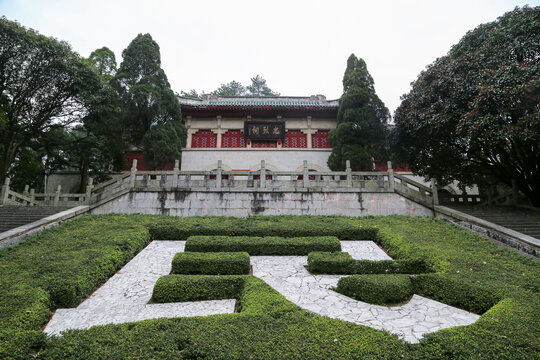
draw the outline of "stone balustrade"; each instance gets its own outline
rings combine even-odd
[[[180,171],[178,159],[173,170],[165,171],[137,171],[137,160],[133,160],[131,171],[120,174],[106,182],[96,185],[89,179],[86,194],[63,194],[59,186],[54,194],[40,194],[26,188],[23,195],[10,190],[8,178],[2,188],[0,195],[0,204],[41,205],[93,205],[131,191],[180,191],[203,192],[244,192],[331,193],[397,193],[423,205],[430,207],[438,205],[437,188],[435,182],[429,187],[394,172],[389,161],[387,172],[362,172],[352,171],[348,160],[346,170],[331,172],[309,171],[307,161],[304,161],[303,171],[272,171],[266,168],[265,161],[261,161],[260,169],[255,171],[223,171],[220,160],[216,169],[211,171]],[[463,197],[465,201],[471,198]]]

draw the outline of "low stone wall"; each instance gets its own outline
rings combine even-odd
[[[161,214],[177,216],[226,216],[245,217],[251,215],[335,215],[356,216],[397,214],[415,216],[433,216],[432,210],[395,193],[325,192],[288,192],[240,191],[236,192],[218,191],[132,191],[93,208],[91,212],[95,214],[112,213],[128,213]]]

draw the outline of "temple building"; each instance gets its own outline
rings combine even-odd
[[[331,151],[329,140],[329,131],[337,126],[338,100],[328,100],[322,95],[307,97],[224,97],[204,95],[202,99],[179,98],[183,118],[188,134],[186,148],[182,149],[181,169],[185,171],[196,170],[216,170],[218,160],[222,160],[222,168],[227,171],[242,170],[258,170],[261,165],[261,160],[265,160],[266,168],[272,171],[294,171],[303,169],[303,161],[307,159],[309,170],[328,171],[327,161]]]

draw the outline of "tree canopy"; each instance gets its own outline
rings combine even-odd
[[[275,92],[268,87],[266,83],[266,80],[259,75],[255,75],[257,76],[253,78],[251,78],[251,85],[247,86],[247,92],[249,96],[279,96],[280,94],[276,92]]]
[[[239,82],[233,80],[233,81],[230,82],[226,84],[221,84],[219,88],[212,92],[213,95],[224,96],[248,96],[247,91],[245,87]]]
[[[465,184],[482,183],[491,177],[510,186],[514,182],[536,207],[540,205],[540,7],[523,7],[507,13],[493,22],[481,25],[468,33],[447,54],[429,65],[412,84],[412,90],[402,97],[402,102],[395,114],[396,126],[392,135],[392,147],[402,161],[406,161],[414,172],[427,177],[435,178],[442,183],[458,180]]]
[[[251,85],[247,86],[243,86],[240,82],[234,80],[225,84],[221,84],[219,88],[210,93],[214,95],[227,97],[240,96],[278,96],[281,94],[274,91],[269,88],[264,77],[257,75],[251,79]],[[180,96],[188,98],[201,99],[203,92],[199,93],[194,89],[187,92],[183,91],[180,92]]]
[[[339,102],[338,121],[336,129],[330,131],[330,140],[332,147],[332,152],[328,161],[328,166],[333,170],[345,170],[346,160],[350,160],[353,170],[373,170],[373,161],[383,156],[385,149],[386,139],[385,135],[386,131],[385,126],[390,116],[388,110],[375,93],[374,82],[367,69],[366,63],[352,53],[347,62],[347,66],[343,80],[344,93]]]
[[[86,62],[70,49],[68,44],[39,34],[33,30],[26,28],[3,17],[0,20],[0,144],[0,182],[15,168],[18,157],[28,157],[28,149],[40,145],[44,136],[56,128],[66,127],[78,121],[90,112],[96,101],[94,94],[99,91],[100,83],[97,73],[90,68]]]
[[[181,121],[181,112],[179,103],[173,91],[161,66],[160,50],[158,45],[149,34],[139,34],[122,53],[123,60],[116,74],[114,82],[122,102],[124,124],[132,144],[136,146],[142,146],[150,168],[155,168],[165,164],[169,158],[180,158],[180,149],[185,146],[186,130]],[[169,146],[153,146],[152,142],[165,142]],[[166,129],[175,131],[167,133]]]
[[[117,69],[116,57],[113,51],[106,47],[104,47],[95,50],[90,54],[89,59],[97,70],[100,75],[105,78],[106,81],[109,81],[115,76]]]

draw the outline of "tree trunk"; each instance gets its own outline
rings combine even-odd
[[[533,206],[537,208],[540,208],[540,186],[537,186],[531,190],[529,186],[528,187],[525,181],[521,181],[517,180],[517,186],[520,191],[528,198],[532,205]]]
[[[88,181],[88,176],[89,166],[88,162],[83,160],[83,164],[82,165],[80,174],[81,176],[81,183],[79,189],[79,193],[85,193]]]
[[[0,165],[0,181],[1,181],[0,185],[4,183],[6,177],[9,169],[15,158],[15,155],[19,147],[16,143],[10,142],[6,144]]]

